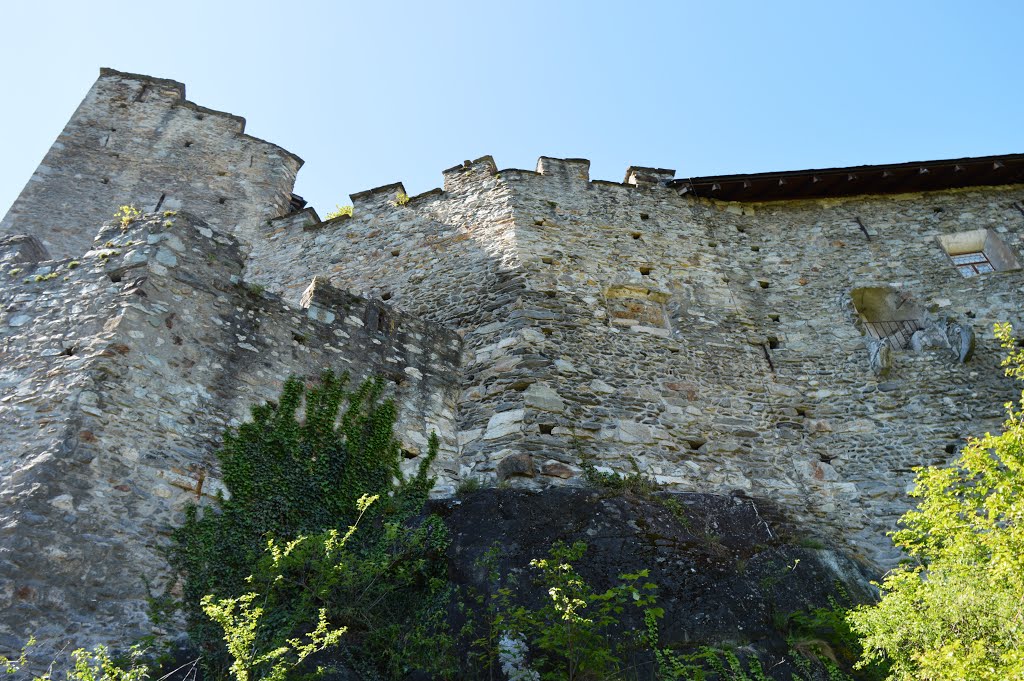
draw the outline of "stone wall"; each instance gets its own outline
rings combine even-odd
[[[87,251],[98,226],[111,218],[121,205],[133,205],[143,211],[185,209],[206,218],[212,226],[245,237],[263,221],[288,213],[292,188],[302,160],[279,147],[244,134],[245,122],[241,117],[207,109],[186,100],[183,83],[104,69],[0,225],[0,234],[31,234],[40,239],[55,257],[71,257]]]
[[[253,279],[294,300],[311,273],[323,274],[339,287],[379,298],[457,329],[466,340],[458,418],[461,475],[533,487],[579,481],[583,458],[618,473],[638,469],[672,488],[733,493],[779,499],[815,532],[843,542],[870,560],[885,565],[898,558],[884,536],[904,509],[913,466],[948,461],[968,436],[999,426],[1002,404],[1016,392],[997,367],[1001,353],[992,340],[991,324],[1001,320],[1021,322],[1014,300],[1024,283],[1020,270],[963,278],[936,237],[984,228],[992,231],[1020,259],[1024,218],[1014,204],[1024,193],[1019,186],[826,201],[790,201],[759,205],[715,203],[682,196],[662,184],[673,172],[631,167],[624,184],[589,180],[586,160],[541,158],[536,171],[501,170],[488,158],[445,172],[445,188],[394,206],[398,184],[370,193],[382,199],[372,206],[355,194],[353,216],[320,224],[313,212],[275,221],[254,245],[248,270]],[[917,337],[918,350],[889,349],[892,365],[885,377],[872,370],[865,326],[851,295],[866,286],[890,289],[929,331]],[[944,334],[945,328],[973,329],[977,336],[973,357],[964,365]]]
[[[288,374],[314,375],[326,368],[391,378],[399,408],[398,433],[413,469],[432,429],[441,436],[437,495],[451,495],[461,479],[529,488],[581,484],[584,464],[624,474],[637,470],[670,488],[775,500],[809,533],[835,540],[878,567],[898,559],[885,534],[905,509],[913,466],[950,461],[967,436],[998,428],[1003,404],[1018,392],[1002,374],[990,327],[998,320],[1021,325],[1023,186],[1009,186],[824,200],[729,204],[680,195],[666,184],[671,170],[632,167],[623,183],[590,180],[587,160],[541,158],[535,170],[499,170],[489,156],[444,171],[444,187],[408,199],[400,182],[353,195],[353,214],[322,223],[313,209],[290,214],[290,190],[301,160],[278,147],[244,135],[242,119],[188,103],[181,83],[105,70],[0,226],[0,536],[0,653],[11,653],[33,632],[52,646],[129,639],[145,630],[143,575],[163,589],[166,567],[156,550],[190,501],[203,501],[219,488],[212,453],[222,430],[244,418],[249,404],[276,396]],[[964,278],[949,254],[984,249],[998,271]],[[109,223],[94,242],[92,231],[124,203],[154,212],[126,228]]]
[[[159,591],[166,586],[167,567],[157,550],[173,527],[182,523],[184,505],[210,498],[220,487],[213,453],[223,429],[246,418],[249,405],[277,396],[288,375],[316,376],[324,369],[349,372],[354,380],[377,374],[392,378],[400,415],[398,429],[411,468],[415,468],[430,431],[437,431],[442,439],[441,483],[451,490],[457,369],[462,341],[455,334],[372,301],[362,300],[318,282],[309,287],[302,305],[291,305],[241,281],[244,260],[237,241],[188,214],[151,215],[125,230],[110,224],[98,236],[97,247],[78,259],[37,262],[1,257],[0,320],[0,434],[5,452],[0,469],[0,654],[17,650],[30,633],[42,640],[44,655],[71,639],[76,645],[129,640],[147,632],[145,578]],[[22,252],[23,240],[7,245]]]

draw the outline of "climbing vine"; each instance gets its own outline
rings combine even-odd
[[[348,391],[347,377],[325,372],[317,383],[308,386],[296,377],[287,380],[278,401],[252,407],[250,421],[227,433],[217,454],[228,495],[219,495],[213,507],[188,509],[185,523],[173,533],[169,561],[183,576],[182,608],[186,616],[190,637],[203,655],[209,674],[223,677],[230,667],[222,628],[205,613],[202,605],[248,595],[267,572],[266,546],[308,537],[307,545],[322,544],[334,529],[345,533],[363,510],[358,500],[371,495],[380,499],[363,516],[360,533],[345,547],[350,574],[332,577],[329,588],[314,599],[281,597],[275,618],[288,621],[288,628],[315,627],[322,616],[328,625],[348,627],[349,657],[364,667],[388,668],[406,664],[417,647],[396,645],[411,630],[421,631],[420,640],[434,636],[423,625],[432,619],[424,612],[447,586],[441,577],[447,533],[439,519],[419,517],[433,482],[427,471],[437,454],[438,442],[434,435],[416,474],[406,479],[400,472],[401,449],[392,431],[397,411],[393,400],[384,399],[385,381],[373,378]],[[292,559],[287,569],[322,580],[324,561]]]

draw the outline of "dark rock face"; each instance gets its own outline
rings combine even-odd
[[[744,655],[758,655],[771,677],[789,680],[794,669],[785,659],[789,648],[779,624],[789,612],[828,605],[828,597],[841,588],[854,600],[870,599],[869,572],[849,557],[831,550],[800,547],[794,539],[796,532],[767,502],[743,497],[699,494],[665,494],[668,504],[629,493],[612,495],[598,490],[557,488],[541,492],[493,489],[476,491],[452,500],[434,502],[432,510],[443,516],[451,530],[450,577],[455,584],[485,593],[492,588],[477,561],[493,544],[500,546],[499,570],[504,575],[529,573],[529,560],[546,556],[553,542],[584,541],[589,549],[575,568],[597,590],[616,585],[621,574],[648,568],[651,581],[659,585],[658,599],[666,614],[660,626],[662,644],[686,651],[705,645],[734,648]],[[541,591],[526,593],[519,594],[530,603],[545,597]],[[630,614],[623,620],[627,627],[640,627],[640,617]],[[527,574],[519,586],[530,584]]]

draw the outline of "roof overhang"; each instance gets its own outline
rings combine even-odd
[[[709,176],[672,180],[667,183],[681,194],[728,201],[755,202],[838,197],[871,194],[894,194],[982,186],[1024,184],[1024,154],[1004,155],[894,164],[733,175]]]

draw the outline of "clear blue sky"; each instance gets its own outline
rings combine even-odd
[[[441,169],[488,153],[502,167],[533,168],[539,155],[591,158],[593,178],[620,180],[630,164],[676,168],[677,177],[920,160],[1024,151],[1023,2],[724,2],[577,2],[513,0],[502,2],[251,2],[231,4],[214,0],[33,2],[4,3],[0,58],[1,122],[6,133],[0,176],[0,212],[5,212],[103,66],[184,81],[191,101],[247,117],[249,132],[285,147],[307,160],[296,189],[323,213],[352,193],[400,179],[412,195],[441,184]]]

